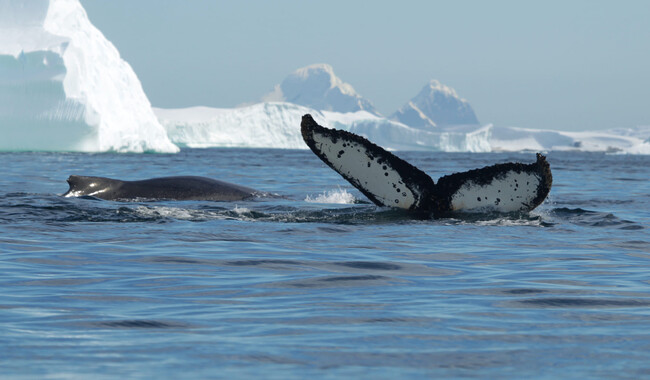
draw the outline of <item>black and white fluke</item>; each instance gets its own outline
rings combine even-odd
[[[441,177],[436,184],[427,174],[405,161],[362,137],[346,131],[325,128],[317,124],[311,115],[307,114],[302,117],[301,130],[303,139],[314,153],[324,162],[341,175],[373,202],[378,205],[417,211],[431,212],[435,216],[441,216],[456,212],[524,212],[532,210],[543,202],[549,193],[552,183],[552,176],[549,164],[544,156],[538,153],[536,162],[531,164],[515,163],[504,163]]]

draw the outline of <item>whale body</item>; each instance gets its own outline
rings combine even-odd
[[[346,131],[326,128],[318,125],[311,115],[307,114],[302,117],[301,132],[304,140],[311,150],[325,163],[337,172],[377,205],[431,213],[435,217],[458,212],[525,212],[533,210],[545,200],[552,185],[552,177],[550,166],[543,155],[538,153],[536,162],[530,164],[516,163],[504,163],[441,177],[436,184],[431,177],[411,164],[360,136]]]
[[[63,196],[67,197],[90,196],[102,199],[109,200],[156,199],[187,200],[232,201],[242,200],[252,197],[261,193],[251,188],[209,178],[194,176],[165,177],[134,181],[124,181],[110,178],[72,175],[68,179],[69,189]]]

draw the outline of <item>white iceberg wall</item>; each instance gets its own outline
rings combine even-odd
[[[386,149],[399,150],[460,151],[483,152],[490,151],[489,138],[491,126],[466,130],[453,129],[437,131],[426,131],[413,128],[374,115],[366,111],[343,113],[327,111],[319,111],[290,103],[273,102],[232,109],[219,109],[204,107],[195,107],[183,109],[154,109],[172,141],[182,146],[193,147],[246,147],[300,149],[307,149],[300,132],[300,125],[303,114],[310,113],[319,124],[329,127],[346,130],[363,136]]]
[[[432,130],[415,128],[363,111],[345,113],[326,111],[320,111],[290,103],[273,102],[232,109],[221,109],[205,107],[196,107],[181,109],[154,109],[157,115],[173,142],[182,146],[193,147],[239,147],[308,149],[300,134],[300,124],[303,114],[310,113],[319,124],[332,128],[342,129],[364,136],[378,145],[390,150],[400,150],[464,152],[517,151],[546,151],[559,150],[608,152],[638,154],[650,154],[650,128],[644,127],[598,132],[565,132],[546,130],[534,130],[510,127],[479,126],[471,124],[438,127]]]
[[[434,151],[455,152],[490,152],[489,138],[492,126],[476,127],[471,131],[460,131],[452,129],[441,129],[430,131],[409,127],[403,124],[381,118],[353,120],[347,123],[338,122],[334,119],[328,119],[330,127],[346,130],[365,137],[378,145],[390,150]],[[324,112],[326,117],[331,113]]]
[[[261,103],[245,107],[230,109],[220,109],[204,107],[194,107],[182,109],[154,109],[171,140],[178,145],[195,148],[216,147],[237,147],[303,149],[307,148],[301,137],[300,126],[302,115],[310,113],[319,121],[323,120],[322,115],[317,111],[290,103],[277,103]]]
[[[101,151],[136,152],[154,151],[163,152],[177,152],[178,148],[171,142],[156,117],[137,77],[129,65],[121,59],[118,51],[89,21],[85,11],[78,0],[0,0],[0,127],[3,137],[0,141],[0,150]]]
[[[631,136],[617,135],[607,131],[601,132],[559,132],[562,134],[574,139],[573,148],[577,147],[583,151],[599,152],[618,153],[641,154],[650,154],[650,143],[639,138]],[[563,150],[562,147],[554,147],[553,150]]]
[[[579,151],[638,154],[650,154],[650,143],[642,138],[647,137],[647,132],[642,127],[610,130],[595,132],[571,132],[547,130],[538,130],[510,127],[493,128],[490,144],[493,151],[521,151],[525,150],[536,151]]]
[[[0,140],[0,150],[65,150],[82,151],[96,139],[95,131],[89,128],[85,121],[86,109],[82,103],[66,98],[62,81],[55,78],[65,75],[65,69],[61,55],[46,50],[20,54],[18,57],[8,56],[0,56],[0,129],[2,136]]]

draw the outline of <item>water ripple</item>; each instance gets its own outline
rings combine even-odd
[[[591,308],[595,309],[606,308],[644,308],[650,306],[650,299],[616,299],[594,298],[570,298],[554,297],[552,298],[537,298],[515,301],[516,304],[528,307],[555,308]]]
[[[174,322],[166,322],[154,320],[119,320],[117,321],[104,321],[92,323],[90,324],[96,327],[105,328],[130,329],[156,329],[185,328],[189,326]]]

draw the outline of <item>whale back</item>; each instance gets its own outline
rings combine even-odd
[[[253,196],[259,192],[251,188],[209,178],[192,176],[165,177],[134,181],[125,181],[109,178],[71,175],[68,179],[70,189],[63,195],[67,197],[78,196],[91,196],[107,200],[123,200],[144,199],[151,200],[156,199],[230,201],[242,200]]]
[[[68,191],[62,196],[67,197],[92,196],[104,199],[113,199],[118,193],[123,184],[123,181],[103,177],[87,176],[71,175],[67,180],[69,187]]]

